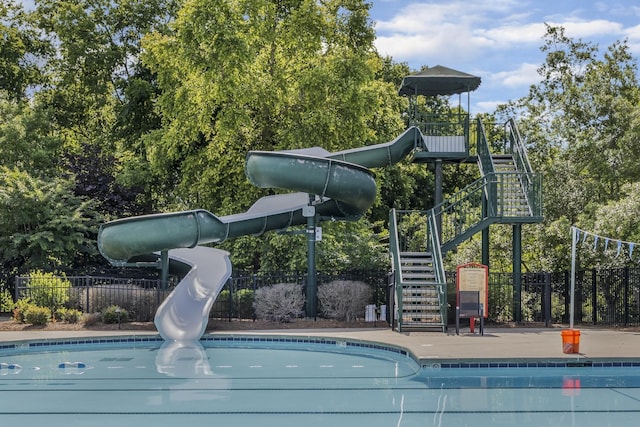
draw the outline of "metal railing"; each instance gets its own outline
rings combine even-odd
[[[575,304],[575,323],[616,327],[640,327],[640,268],[618,268],[612,269],[596,268],[580,270],[576,273]],[[156,308],[169,293],[157,286],[157,280],[111,278],[84,276],[65,278],[70,281],[69,299],[64,305],[86,308],[91,312],[106,304],[135,304],[132,318],[152,320]],[[521,273],[520,280],[522,287],[520,305],[522,309],[522,323],[569,323],[569,305],[570,271]],[[305,273],[299,272],[266,275],[237,275],[229,280],[211,312],[211,316],[226,319],[237,318],[252,319],[253,291],[261,286],[282,282],[304,283]],[[493,323],[514,322],[514,276],[510,273],[490,272],[489,280],[488,322]],[[374,288],[374,303],[378,305],[387,304],[387,314],[392,315],[392,295],[388,294],[390,274],[385,271],[352,272],[319,274],[319,282],[324,283],[338,278],[363,281]],[[446,272],[448,305],[455,308],[455,272]],[[16,281],[16,297],[21,298],[30,295],[26,285],[27,277],[19,277]],[[455,311],[448,309],[449,324],[455,323]]]

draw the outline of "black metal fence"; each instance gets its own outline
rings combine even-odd
[[[255,291],[261,287],[273,285],[279,283],[291,283],[298,284],[304,292],[307,279],[307,272],[287,272],[275,274],[263,275],[248,273],[238,273],[231,277],[220,294],[211,310],[210,316],[214,318],[224,318],[228,319],[237,318],[251,319],[255,318],[253,306]],[[349,271],[345,272],[325,273],[319,272],[317,276],[317,286],[337,280],[364,282],[372,287],[372,299],[370,303],[377,306],[386,305],[388,300],[388,272],[370,271]]]
[[[177,283],[176,278],[170,278],[170,283],[163,285],[159,279],[130,279],[115,277],[67,276],[51,285],[51,277],[30,277],[20,276],[15,278],[14,293],[14,300],[30,297],[37,305],[50,306],[54,305],[77,309],[85,313],[93,313],[100,312],[111,306],[117,306],[127,310],[130,319],[137,321],[152,321],[157,309]],[[255,319],[253,303],[256,289],[280,283],[295,283],[305,290],[306,272],[287,272],[265,275],[238,273],[228,280],[209,313],[212,318],[232,318]],[[361,281],[372,287],[372,297],[371,304],[384,305],[387,299],[387,281],[388,273],[371,271],[352,271],[335,273],[318,273],[317,286],[337,280]],[[45,299],[46,303],[39,303],[38,299]]]
[[[522,273],[520,293],[515,288],[512,273],[489,273],[489,300],[488,305],[489,321],[499,323],[514,322],[517,310],[523,323],[569,323],[570,307],[570,272]],[[582,270],[576,273],[574,323],[581,324],[628,327],[640,325],[640,269],[636,268]],[[152,320],[156,310],[175,284],[175,279],[165,287],[158,280],[113,278],[86,276],[65,278],[71,283],[63,306],[80,309],[84,312],[98,312],[111,305],[117,305],[128,310],[132,319],[142,321]],[[304,291],[306,280],[306,271],[264,275],[236,273],[227,283],[217,299],[211,311],[211,317],[228,319],[235,318],[250,319],[254,317],[253,302],[256,289],[278,283],[297,283]],[[364,282],[372,287],[372,304],[389,306],[389,273],[382,271],[358,271],[337,273],[318,273],[317,285],[336,280],[351,280]],[[449,311],[449,323],[455,322],[455,272],[447,274]],[[14,299],[30,296],[29,277],[18,277],[15,282]],[[515,298],[519,293],[520,299]]]

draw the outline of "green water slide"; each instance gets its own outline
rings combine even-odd
[[[422,149],[422,137],[418,128],[412,127],[391,142],[332,153],[317,147],[298,150],[271,152],[253,151],[248,153],[245,166],[247,176],[251,183],[261,188],[273,188],[289,190],[296,193],[267,196],[260,199],[244,213],[218,217],[206,210],[200,209],[178,212],[156,214],[120,219],[103,224],[98,234],[98,247],[103,256],[115,265],[125,265],[132,257],[179,248],[189,248],[208,243],[219,243],[231,238],[246,235],[259,235],[270,230],[280,230],[307,223],[302,211],[309,203],[312,194],[316,213],[320,219],[354,220],[360,217],[374,202],[376,194],[375,176],[367,169],[394,164],[406,157],[416,149]]]

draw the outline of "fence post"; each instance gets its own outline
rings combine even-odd
[[[623,297],[624,305],[624,326],[627,327],[629,323],[629,267],[624,267],[624,299]]]
[[[14,301],[16,301],[16,303],[19,299],[18,285],[19,281],[19,276],[16,276],[15,278],[14,291]]]
[[[87,314],[88,313],[92,313],[93,311],[91,310],[90,303],[90,278],[89,276],[85,276],[84,285],[84,290],[86,301],[86,306],[85,304]]]
[[[595,268],[594,270],[593,268],[592,273],[591,281],[592,279],[591,287],[591,291],[592,311],[591,315],[592,319],[592,325],[596,325],[598,321],[597,302],[597,286],[596,281],[597,277]]]
[[[551,272],[544,272],[544,285],[543,289],[544,301],[544,309],[545,327],[549,327],[552,323],[551,312],[551,306],[552,302],[551,293]]]
[[[254,301],[255,303],[255,297],[257,289],[256,281],[257,277],[257,273],[253,275],[254,278],[252,282],[252,299],[253,297],[252,306],[252,320],[255,322],[257,320],[257,316],[255,308],[253,304]]]

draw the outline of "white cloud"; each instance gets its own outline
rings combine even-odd
[[[525,87],[527,88],[541,80],[541,76],[537,72],[538,65],[530,63],[522,63],[517,69],[508,71],[503,71],[492,74],[489,77],[489,83],[510,88]]]
[[[504,104],[508,101],[483,101],[475,104],[476,108],[477,109],[473,112],[476,113],[491,113],[495,111],[498,106],[499,105]]]
[[[478,29],[476,33],[482,34],[488,39],[492,40],[496,46],[503,46],[515,43],[540,44],[542,36],[544,35],[545,31],[544,23],[539,22],[520,25],[507,25],[494,28],[484,29]]]
[[[525,47],[536,54],[545,33],[545,22],[555,26],[563,26],[568,37],[589,40],[603,36],[610,37],[624,36],[624,27],[621,23],[591,15],[591,19],[583,19],[590,14],[579,8],[571,9],[571,3],[568,10],[552,5],[553,1],[533,2],[505,0],[485,1],[481,0],[428,2],[415,2],[399,8],[389,20],[376,22],[377,37],[376,46],[381,54],[391,56],[396,60],[422,64],[451,62],[462,55],[467,56],[467,60],[481,59],[498,52],[509,56],[522,55]],[[627,6],[627,14],[636,12]]]
[[[549,22],[550,25],[563,27],[567,36],[573,38],[580,38],[587,39],[604,35],[614,37],[623,34],[623,25],[620,23],[607,20],[596,19],[594,20],[575,21],[569,20],[562,22]]]

